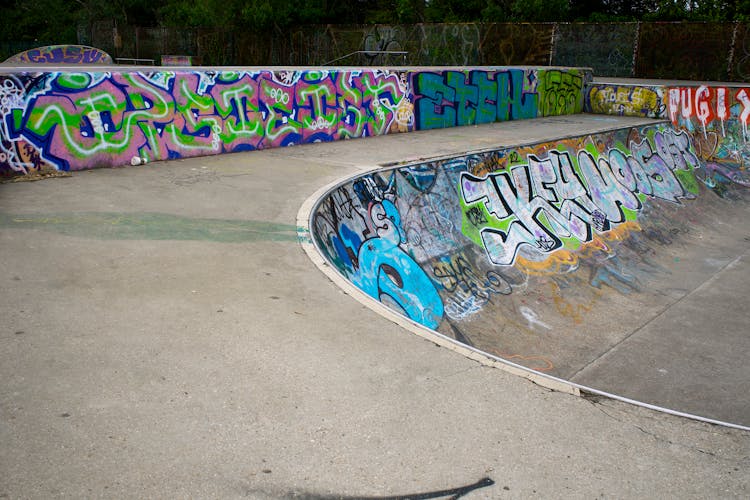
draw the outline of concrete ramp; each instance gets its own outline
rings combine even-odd
[[[717,182],[696,153],[690,135],[666,122],[647,121],[613,124],[611,120],[583,115],[558,123],[554,133],[524,141],[499,139],[490,149],[409,162],[372,171],[330,187],[310,211],[311,238],[330,268],[380,304],[435,333],[427,334],[528,373],[542,381],[592,393],[609,395],[699,419],[742,427],[750,426],[750,403],[744,389],[750,374],[745,358],[750,350],[748,295],[750,291],[748,189],[734,178]]]

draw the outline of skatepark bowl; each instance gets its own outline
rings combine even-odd
[[[3,69],[0,171],[4,176],[33,175],[329,141],[505,121],[509,131],[523,121],[530,133],[536,124],[554,123],[554,131],[528,139],[498,140],[480,149],[429,154],[380,162],[321,189],[300,208],[298,223],[302,245],[319,267],[352,296],[414,332],[482,362],[497,365],[546,386],[575,394],[606,396],[686,417],[750,430],[748,305],[750,226],[748,219],[750,89],[740,85],[596,80],[586,68],[404,68],[359,69],[137,68],[124,69],[26,67]],[[640,121],[616,121],[624,115]]]
[[[606,395],[669,412],[748,428],[750,413],[742,390],[748,375],[743,358],[747,348],[746,313],[736,313],[747,294],[747,254],[750,231],[747,220],[747,189],[734,183],[719,197],[708,187],[711,174],[692,149],[686,132],[674,130],[667,122],[633,128],[623,128],[591,135],[563,137],[546,142],[506,147],[380,169],[342,181],[326,192],[316,203],[309,221],[314,242],[328,266],[381,305],[410,319],[412,331],[426,330],[469,355],[478,352],[541,384],[560,390]]]

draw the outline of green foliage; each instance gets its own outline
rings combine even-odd
[[[251,0],[242,7],[240,13],[241,24],[250,28],[258,30],[267,30],[271,28],[276,24],[281,27],[284,27],[291,13],[289,11],[290,7],[287,2],[281,2],[274,0]]]
[[[225,17],[221,14],[226,11],[227,6],[230,2],[219,2],[215,0],[195,0],[189,3],[182,0],[167,0],[165,4],[160,7],[157,14],[161,25],[165,26],[182,27],[219,26],[227,22],[228,15]]]
[[[560,21],[564,21],[568,20],[569,12],[570,8],[568,0],[516,0],[511,7],[511,13],[514,20],[533,22]]]
[[[10,41],[36,41],[46,43],[77,43],[76,28],[78,16],[76,11],[68,3],[57,0],[11,0],[0,8],[0,31],[2,39]]]
[[[496,4],[501,2],[487,0],[431,0],[425,3],[425,20],[428,22],[464,22],[477,21],[482,19],[482,11],[491,3]]]
[[[362,2],[362,7],[365,11],[364,22],[368,24],[392,24],[398,22],[398,15],[409,15],[409,1],[391,0],[374,0],[372,1]]]
[[[510,20],[510,0],[488,0],[485,7],[481,12],[481,20],[485,22],[506,22]]]
[[[692,16],[692,12],[688,10],[686,2],[671,0],[657,0],[655,10],[644,15],[645,20],[676,21],[682,21],[687,20]]]
[[[241,29],[245,28],[255,30],[272,29],[283,30],[294,26],[316,24],[355,24],[363,21],[367,13],[366,6],[377,3],[373,0],[366,0],[350,2],[342,2],[335,0],[297,0],[293,2],[286,0],[228,0],[230,4],[235,6],[234,11],[227,17],[226,25],[233,25]],[[393,1],[389,1],[387,10],[385,7],[381,10],[388,13],[387,22],[397,22],[395,15],[396,9]]]
[[[397,22],[403,24],[410,24],[422,22],[424,21],[424,0],[396,0],[396,6]]]
[[[644,20],[683,21],[722,21],[747,20],[750,13],[750,1],[744,0],[725,1],[717,0],[686,1],[674,0],[654,0],[654,10],[642,16]]]
[[[734,14],[733,19],[737,21],[750,21],[750,0],[741,0],[735,2],[735,10]]]
[[[347,0],[162,0],[158,3],[151,0],[5,0],[0,7],[0,41],[54,43],[77,43],[76,33],[78,25],[89,26],[95,22],[105,20],[117,25],[224,28],[254,31],[285,30],[295,26],[310,24],[359,24],[363,23],[406,24],[428,22],[485,22],[594,21],[598,22],[643,20],[650,21],[750,21],[750,0]]]

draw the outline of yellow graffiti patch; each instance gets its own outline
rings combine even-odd
[[[641,231],[641,227],[636,221],[627,221],[604,233],[595,235],[591,241],[584,243],[575,251],[562,249],[552,253],[545,259],[541,261],[534,261],[521,256],[517,256],[515,267],[527,274],[541,276],[565,273],[578,268],[579,258],[586,258],[594,256],[598,252],[612,253],[612,242],[625,240],[631,232]]]

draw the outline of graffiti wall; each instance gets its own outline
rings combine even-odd
[[[723,180],[729,179],[733,182],[750,186],[750,162],[750,135],[747,130],[750,117],[750,88],[739,86],[723,86],[701,85],[675,87],[604,84],[590,84],[585,91],[585,111],[595,113],[662,118],[669,119],[675,128],[687,132],[694,144],[698,158],[705,163],[709,172],[709,185],[722,190]]]
[[[580,98],[585,74],[576,70],[547,69],[534,71],[517,69],[498,72],[474,71],[417,72],[412,76],[417,129],[421,130],[454,126],[468,125],[537,117],[580,113],[583,109],[583,102]]]
[[[237,71],[79,72],[43,72],[0,75],[0,171],[5,175],[22,174],[41,169],[74,170],[134,163],[259,149],[445,127],[580,112],[583,107],[582,89],[588,74],[575,69],[510,69],[491,69],[408,71],[372,70]]]
[[[193,60],[192,56],[186,55],[161,55],[161,66],[193,66]]]
[[[665,244],[684,232],[674,214],[687,209],[700,198],[717,197],[707,189],[712,186],[711,171],[702,163],[688,133],[664,122],[639,129],[629,129],[406,166],[360,177],[335,189],[316,207],[311,225],[316,244],[334,268],[369,295],[416,322],[480,349],[506,358],[514,356],[510,331],[545,331],[554,327],[555,316],[576,325],[602,297],[603,288],[621,295],[640,290],[644,280],[659,278],[658,258],[648,245]],[[529,353],[528,337],[522,347],[530,357],[521,361],[538,370],[552,369],[552,358]],[[734,183],[732,189],[744,189]]]
[[[666,118],[666,104],[664,100],[664,87],[658,86],[592,83],[585,89],[585,112],[600,114],[608,114],[622,116],[633,116],[651,118]]]
[[[111,56],[102,50],[92,47],[77,45],[52,45],[26,50],[11,57],[4,62],[4,64],[22,65],[25,64],[71,64],[82,65],[101,64],[105,65],[114,63]]]

